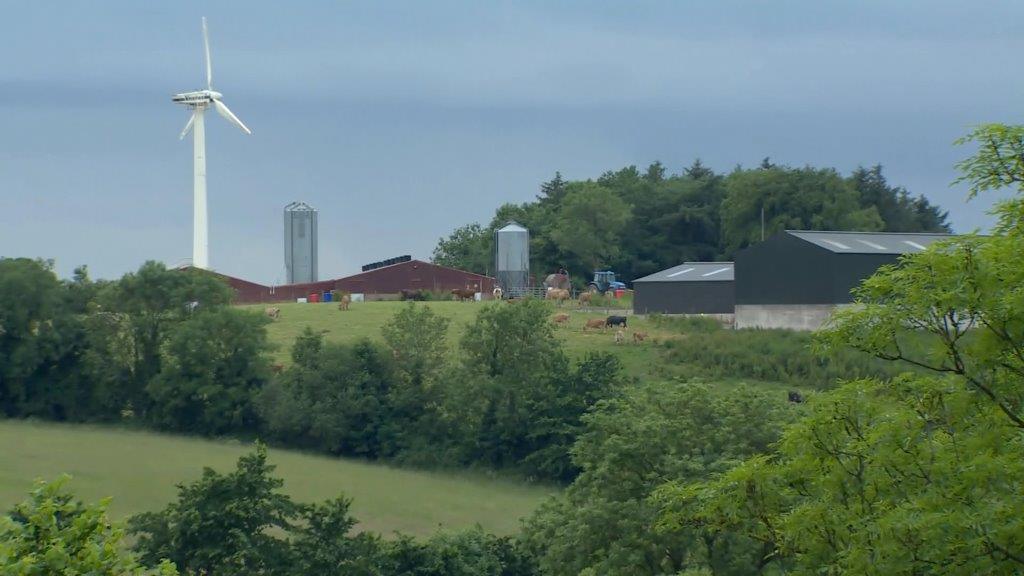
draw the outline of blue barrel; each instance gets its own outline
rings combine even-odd
[[[332,293],[330,292],[324,292],[323,295],[322,302],[332,302]]]

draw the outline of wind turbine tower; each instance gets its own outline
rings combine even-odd
[[[206,172],[205,134],[204,116],[206,109],[212,107],[223,117],[247,134],[252,133],[228,108],[221,100],[222,94],[212,89],[212,71],[206,18],[202,17],[202,29],[205,53],[206,75],[206,89],[176,94],[172,97],[172,101],[190,108],[192,113],[180,136],[182,140],[191,130],[193,134],[194,156],[194,204],[192,265],[198,268],[209,269],[209,259]]]

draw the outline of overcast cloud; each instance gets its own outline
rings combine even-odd
[[[176,139],[189,114],[169,101],[171,93],[202,87],[201,15],[209,18],[216,90],[255,134],[247,137],[215,115],[207,123],[212,265],[223,272],[269,283],[283,279],[282,206],[303,199],[320,210],[320,272],[324,278],[351,273],[364,263],[406,253],[426,259],[440,236],[469,221],[488,221],[498,203],[529,201],[557,169],[568,178],[596,177],[605,170],[660,160],[675,173],[698,157],[719,171],[758,163],[765,155],[782,164],[832,166],[846,172],[860,165],[884,164],[889,179],[944,206],[958,231],[988,227],[991,197],[964,203],[964,189],[951,186],[955,162],[969,152],[951,142],[980,121],[1021,122],[1024,79],[1013,66],[1024,49],[1024,2],[826,2],[524,2],[279,3],[119,2],[85,3],[5,2],[0,71],[0,255],[54,258],[62,275],[85,262],[98,277],[115,277],[152,258],[174,265],[191,256],[191,142]]]

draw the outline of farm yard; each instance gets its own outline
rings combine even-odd
[[[117,519],[163,507],[176,496],[175,483],[196,481],[205,465],[223,473],[233,468],[236,458],[252,449],[249,443],[186,438],[114,427],[0,420],[0,507],[5,510],[24,499],[36,478],[53,479],[64,473],[72,475],[70,486],[86,502],[112,496],[111,513]],[[424,537],[438,531],[468,528],[477,524],[496,534],[509,534],[518,530],[518,519],[529,514],[543,499],[557,489],[506,481],[465,473],[437,473],[397,469],[389,466],[270,448],[270,463],[277,465],[275,474],[285,479],[284,491],[299,503],[330,499],[342,492],[353,500],[353,514],[361,521],[359,528],[391,536],[395,531]]]

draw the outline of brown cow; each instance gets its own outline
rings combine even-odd
[[[475,290],[471,289],[460,289],[456,288],[451,290],[454,299],[461,301],[471,301],[475,300]]]
[[[647,336],[648,335],[644,332],[634,332],[633,335],[633,339],[634,343],[640,343],[644,341]]]
[[[583,328],[584,333],[588,328],[598,328],[602,329],[605,328],[605,319],[590,319],[592,320],[587,320]]]
[[[280,315],[280,308],[276,307],[267,307],[265,310],[265,315],[270,318],[274,320],[278,319]]]
[[[558,313],[553,318],[554,323],[559,324],[567,323],[570,318],[569,314],[565,313]]]
[[[555,301],[557,305],[561,305],[562,303],[570,298],[570,294],[569,290],[565,289],[555,288],[548,288],[546,294],[546,299]]]
[[[593,293],[587,291],[580,294],[578,303],[581,308],[585,304],[590,307],[592,300]]]
[[[347,311],[351,302],[351,297],[349,294],[345,294],[339,298],[338,309],[342,311]]]

